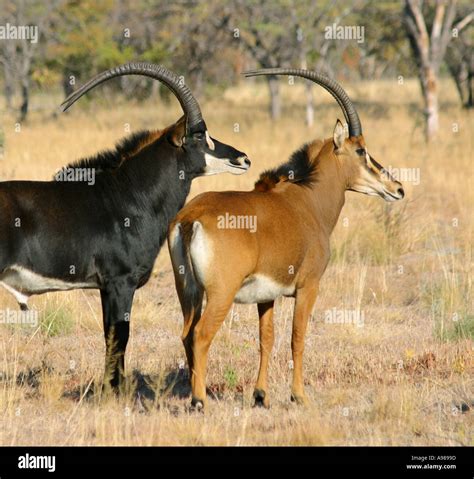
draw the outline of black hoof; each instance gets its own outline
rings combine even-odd
[[[194,411],[200,412],[204,410],[204,402],[201,400],[197,398],[193,397],[191,403],[191,409]]]
[[[265,407],[265,402],[264,404],[266,394],[264,390],[260,389],[255,389],[254,394],[253,392],[254,402],[254,407]]]

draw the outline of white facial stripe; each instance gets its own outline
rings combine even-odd
[[[232,165],[229,159],[223,158],[218,158],[208,153],[204,154],[206,165],[204,175],[206,176],[226,172],[230,172],[233,174],[241,174],[245,173],[246,169],[237,167]]]
[[[365,169],[363,169],[361,174],[357,181],[351,186],[352,190],[371,196],[380,196],[386,200],[390,202],[395,201],[400,198],[393,197],[385,187],[382,181],[379,180],[371,174]]]
[[[210,150],[214,151],[215,149],[215,145],[210,136],[207,130],[206,129],[206,134],[205,132],[207,144]]]
[[[211,175],[230,170],[227,164],[228,160],[220,159],[208,153],[204,154],[206,164],[205,175]]]
[[[369,166],[375,170],[379,173],[382,180],[389,181],[394,181],[394,180],[388,172],[383,168],[380,169],[374,165],[366,149],[366,160]]]
[[[365,149],[365,157],[368,165],[372,167],[373,167],[373,165],[371,161],[370,156],[368,153],[367,149]]]
[[[356,191],[367,194],[377,193],[381,190],[382,186],[380,182],[371,174],[364,168],[361,168],[361,172],[360,176],[353,186]]]

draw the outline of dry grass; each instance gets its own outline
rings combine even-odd
[[[371,154],[386,167],[420,168],[421,184],[406,183],[406,200],[388,207],[381,200],[350,193],[333,236],[333,259],[327,271],[306,340],[305,371],[311,406],[302,409],[289,402],[292,299],[277,302],[275,350],[270,372],[273,404],[269,411],[250,408],[258,360],[258,324],[255,306],[235,306],[211,348],[208,381],[213,398],[205,415],[187,413],[189,399],[183,348],[179,339],[181,319],[166,248],[160,253],[152,280],[136,295],[127,360],[131,392],[119,400],[102,400],[92,392],[100,387],[104,351],[98,293],[81,291],[43,295],[30,302],[41,313],[38,327],[0,325],[0,445],[106,445],[236,444],[353,445],[474,445],[473,324],[470,274],[472,262],[472,115],[459,109],[455,91],[449,82],[443,85],[440,141],[428,148],[423,144],[421,119],[416,110],[419,100],[418,85],[411,81],[402,86],[390,81],[356,85],[348,91],[361,102],[359,110]],[[43,97],[38,102],[48,110],[34,112],[18,134],[14,132],[13,119],[7,116],[4,124],[6,140],[5,158],[0,164],[1,179],[46,179],[70,160],[110,146],[123,135],[125,122],[135,129],[168,124],[179,116],[178,108],[151,101],[148,105],[104,103],[99,107],[74,108],[71,114],[52,118],[51,113],[59,98]],[[211,134],[247,152],[253,161],[251,172],[243,176],[217,176],[196,180],[191,195],[214,189],[250,189],[259,172],[286,159],[292,150],[311,138],[330,136],[339,110],[326,95],[317,90],[317,124],[310,130],[304,126],[301,86],[285,88],[286,118],[270,125],[266,112],[266,92],[261,86],[247,85],[225,92],[223,100],[202,104]],[[332,309],[357,309],[364,313],[364,326],[325,323],[324,311]],[[1,308],[17,308],[12,298],[1,291]],[[459,123],[459,132],[453,133],[452,124]]]

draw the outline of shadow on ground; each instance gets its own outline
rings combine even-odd
[[[125,389],[117,398],[133,403],[137,408],[139,412],[146,412],[153,409],[167,409],[174,414],[178,414],[183,406],[169,400],[178,399],[182,400],[191,398],[191,391],[189,373],[187,369],[175,367],[166,369],[163,374],[146,374],[136,369],[126,378]],[[78,377],[77,371],[70,370],[60,373],[45,363],[41,367],[29,368],[12,376],[0,371],[0,383],[9,383],[13,386],[25,388],[25,396],[32,397],[41,397],[41,384],[48,376],[57,375],[64,384],[64,389],[61,398],[80,403],[85,402],[93,405],[117,396],[113,394],[104,396],[102,388],[102,380],[92,377],[86,380]],[[243,403],[243,385],[239,384],[231,387],[224,381],[209,384],[207,390],[208,400],[232,400]],[[184,406],[185,410],[192,409],[188,400]]]
[[[191,396],[191,391],[188,370],[176,368],[168,370],[164,375],[158,375],[145,374],[136,369],[132,371],[132,374],[126,378],[125,393],[125,397],[130,397],[140,402],[155,403],[159,406],[159,403],[168,398],[176,398],[183,399]],[[62,396],[74,401],[91,400],[96,399],[101,395],[102,389],[102,381],[91,381],[88,383],[83,383],[71,388],[66,388]]]

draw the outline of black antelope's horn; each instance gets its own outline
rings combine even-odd
[[[334,80],[318,72],[300,69],[282,68],[268,68],[242,72],[247,77],[265,75],[289,75],[296,76],[308,79],[318,84],[324,88],[336,99],[344,114],[349,130],[350,137],[362,135],[362,130],[360,120],[356,110],[353,104],[344,89]]]
[[[74,104],[80,97],[98,85],[113,78],[126,75],[143,75],[160,81],[170,88],[179,101],[186,116],[187,124],[187,128],[189,132],[202,131],[206,128],[199,105],[189,89],[177,75],[160,65],[148,63],[128,63],[108,70],[100,74],[93,78],[69,96],[61,105],[64,111]]]

